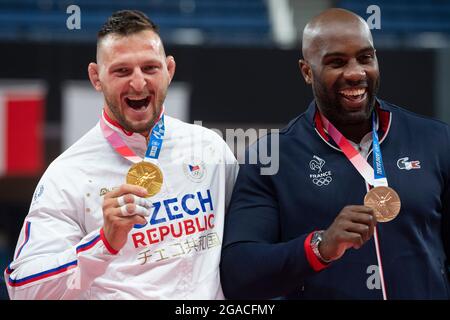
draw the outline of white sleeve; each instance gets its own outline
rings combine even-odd
[[[84,230],[84,205],[83,194],[78,188],[77,180],[82,185],[81,179],[67,169],[50,166],[42,178],[35,192],[31,206],[20,235],[14,255],[14,261],[5,269],[5,277],[10,299],[75,299],[86,296],[93,281],[99,276],[103,274],[116,253],[105,240],[102,229],[96,230],[88,234]]]

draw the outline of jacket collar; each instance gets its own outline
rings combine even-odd
[[[318,110],[314,99],[309,105],[306,113],[306,117],[308,121],[314,128],[317,134],[328,144],[335,149],[340,150],[331,137],[325,132],[321,119],[320,114]],[[380,139],[380,143],[385,139],[389,131],[391,125],[392,119],[392,113],[388,109],[384,102],[376,97],[376,105],[375,109],[379,118],[378,135]]]

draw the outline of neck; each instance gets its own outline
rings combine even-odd
[[[352,141],[356,143],[357,143],[361,142],[362,138],[368,133],[372,130],[372,126],[371,121],[370,119],[367,120],[360,123],[352,124],[346,124],[342,125],[337,123],[335,124],[333,123],[337,129],[341,132],[343,136]]]
[[[148,131],[146,132],[141,132],[140,134],[145,137],[145,138],[148,144],[149,138],[149,132]]]

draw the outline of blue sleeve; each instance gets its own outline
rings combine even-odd
[[[445,187],[444,191],[442,195],[443,212],[442,217],[442,236],[447,260],[446,262],[448,274],[450,277],[450,127],[446,125],[446,142],[444,152],[445,161],[443,162],[446,166]]]
[[[226,216],[224,239],[221,263],[221,278],[222,286],[226,299],[265,299],[279,297],[301,289],[302,277],[315,273],[306,258],[304,244],[307,234],[286,242],[280,242],[280,211],[277,201],[276,191],[270,176],[260,174],[260,167],[256,165],[242,164],[240,169],[231,200],[230,209]]]

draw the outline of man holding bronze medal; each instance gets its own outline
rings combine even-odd
[[[89,77],[94,88],[104,95],[105,104],[99,123],[51,164],[38,185],[20,236],[13,261],[4,273],[11,299],[223,299],[219,275],[219,265],[225,212],[238,170],[237,161],[222,138],[211,130],[182,122],[165,114],[164,100],[175,71],[175,59],[166,55],[157,28],[141,11],[123,10],[113,14],[99,31],[97,45],[97,62],[88,65]]]
[[[448,274],[450,194],[450,130],[447,124],[419,116],[375,97],[379,86],[378,63],[370,29],[361,17],[342,9],[329,9],[313,19],[305,27],[302,44],[303,59],[298,62],[306,83],[311,85],[315,99],[305,113],[294,119],[280,134],[280,164],[278,173],[271,176],[259,175],[262,164],[241,166],[226,221],[221,266],[222,285],[226,297],[232,299],[260,298],[321,299],[450,299]],[[398,164],[409,159],[411,165]],[[258,143],[267,143],[269,138]]]

